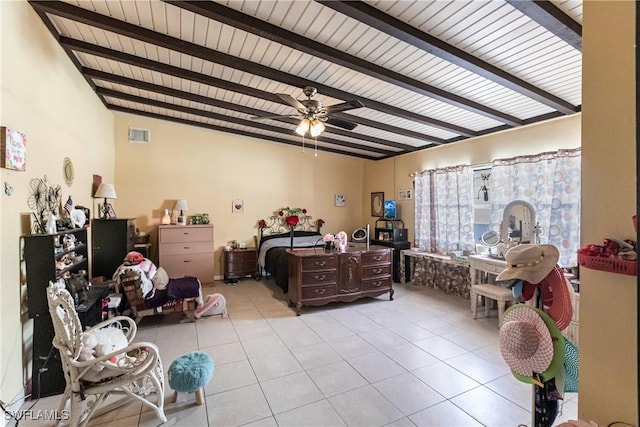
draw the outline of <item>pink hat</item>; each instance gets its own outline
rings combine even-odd
[[[504,315],[503,322],[500,328],[499,335],[500,350],[505,361],[513,372],[529,378],[535,373],[543,373],[549,368],[554,357],[554,347],[550,331],[540,314],[531,306],[520,304],[510,308]]]
[[[124,263],[128,265],[133,265],[141,263],[144,259],[144,256],[140,253],[136,251],[131,251],[126,254],[126,255],[124,259]]]

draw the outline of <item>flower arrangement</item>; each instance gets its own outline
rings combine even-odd
[[[325,249],[330,250],[336,247],[341,251],[339,252],[345,252],[348,244],[348,235],[343,231],[341,231],[335,235],[331,234],[327,234],[323,235],[322,239],[325,243]]]
[[[335,241],[335,237],[333,234],[329,234],[329,233],[323,236],[322,240],[326,243],[334,242]]]
[[[278,215],[285,217],[285,221],[290,227],[294,227],[298,224],[299,220],[299,214],[306,214],[307,210],[304,208],[291,208],[287,206],[282,208],[278,211]]]

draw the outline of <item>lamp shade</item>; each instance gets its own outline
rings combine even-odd
[[[301,136],[304,136],[307,131],[308,131],[310,126],[310,122],[308,118],[303,118],[296,129],[295,132]]]
[[[325,125],[320,120],[316,119],[312,122],[312,124],[310,129],[310,133],[312,137],[316,137],[320,135],[325,129]]]
[[[94,195],[95,198],[115,199],[117,198],[114,186],[113,184],[109,184],[101,183],[96,191]]]
[[[184,211],[189,209],[188,206],[187,202],[185,199],[181,199],[177,201],[175,206],[175,210]]]

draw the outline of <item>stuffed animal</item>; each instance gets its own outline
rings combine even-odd
[[[95,357],[99,357],[123,349],[127,347],[129,343],[122,329],[114,327],[108,327],[100,329],[95,329],[84,332],[83,343],[83,348],[80,353],[79,360],[90,360]],[[110,362],[116,364],[119,358],[115,355],[108,359]]]
[[[227,317],[226,302],[225,298],[222,294],[216,293],[215,294],[207,295],[205,298],[205,302],[196,309],[193,316],[197,319],[203,317],[221,314],[222,319]]]

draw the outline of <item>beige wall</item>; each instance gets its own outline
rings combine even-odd
[[[31,322],[21,317],[20,254],[20,236],[23,231],[21,220],[23,214],[29,215],[30,210],[27,205],[30,179],[47,177],[51,184],[62,186],[63,203],[70,194],[77,205],[93,206],[90,194],[92,174],[96,173],[112,177],[114,161],[113,132],[113,115],[105,109],[42,23],[27,2],[0,1],[0,39],[0,124],[20,130],[27,135],[27,170],[23,173],[0,168],[2,192],[0,199],[0,242],[1,247],[0,288],[0,398],[7,403],[22,394],[26,375],[26,361],[30,358]],[[75,171],[75,180],[71,186],[65,185],[62,170],[64,156],[72,159]],[[4,194],[5,182],[14,188],[11,196]]]
[[[635,2],[584,2],[583,51],[582,186],[581,243],[599,243],[607,236],[636,239],[630,218],[636,211],[636,128],[635,71]],[[581,269],[580,353],[580,389],[579,414],[581,418],[594,420],[601,426],[618,420],[637,426],[638,416],[637,277]]]
[[[554,151],[562,148],[567,149],[580,147],[580,114],[522,127],[413,153],[381,161],[365,163],[363,201],[365,209],[365,221],[369,221],[373,226],[376,218],[370,217],[370,193],[383,191],[386,199],[398,199],[398,191],[412,188],[412,179],[409,175],[411,172],[463,164],[472,165],[486,164],[495,159],[511,157],[526,154],[535,154],[548,151]],[[401,207],[401,217],[409,231],[409,239],[413,241],[414,225],[413,209],[414,199],[397,202]]]
[[[164,209],[173,209],[176,199],[186,199],[189,207],[188,216],[198,213],[208,213],[214,226],[215,264],[216,276],[221,276],[221,248],[233,239],[253,247],[259,219],[265,218],[284,206],[306,208],[311,216],[327,221],[321,231],[333,233],[344,230],[351,234],[352,230],[360,226],[362,214],[363,160],[320,151],[315,157],[312,149],[307,148],[305,153],[299,148],[168,122],[125,114],[116,114],[116,190],[119,198],[113,202],[118,216],[136,218],[136,223],[140,230],[150,233],[155,244],[157,237],[157,226],[160,222]],[[145,128],[151,131],[151,144],[133,144],[128,142],[128,127]],[[244,201],[244,213],[232,213],[231,204],[236,198]],[[334,207],[335,193],[346,195],[346,207]]]

